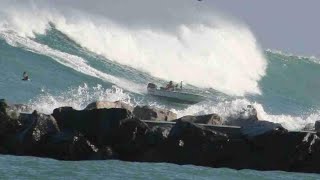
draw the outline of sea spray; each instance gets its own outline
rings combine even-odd
[[[7,8],[3,15],[6,22],[1,29],[13,31],[22,36],[33,37],[37,34],[45,33],[49,23],[53,23],[57,29],[64,33],[82,46],[93,52],[102,55],[108,59],[146,72],[155,77],[167,80],[183,81],[196,86],[206,88],[213,88],[232,95],[244,95],[248,93],[261,94],[258,83],[264,75],[267,63],[252,33],[242,24],[222,18],[216,11],[209,12],[207,9],[203,9],[193,2],[184,2],[182,7],[178,5],[183,1],[173,2],[166,0],[160,3],[156,1],[148,2],[146,0],[133,3],[128,1],[118,2],[113,6],[106,6],[105,11],[115,12],[110,14],[87,11],[77,5],[65,12],[68,7],[61,7],[61,2],[55,4],[49,3],[52,7],[44,2],[36,4],[32,2],[29,6],[26,1],[24,8],[19,6]],[[31,11],[25,7],[35,9],[35,11]],[[142,17],[135,21],[133,17]],[[130,9],[127,3],[133,4]],[[155,13],[149,15],[154,9]]]
[[[71,88],[67,91],[58,95],[54,95],[49,92],[44,92],[40,95],[33,99],[29,101],[28,105],[34,110],[37,110],[44,113],[51,114],[55,108],[66,106],[72,107],[78,110],[83,110],[89,103],[97,101],[108,101],[112,102],[117,101],[121,101],[132,105],[136,104],[134,100],[127,93],[123,92],[121,88],[114,86],[110,89],[106,89],[99,85],[92,87],[88,87],[86,83],[76,88]]]

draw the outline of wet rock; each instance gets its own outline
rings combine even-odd
[[[314,127],[315,127],[315,131],[320,132],[320,121],[316,121]]]
[[[38,146],[38,150],[37,154],[41,156],[64,160],[86,160],[97,159],[97,157],[101,158],[102,160],[104,153],[100,152],[98,148],[85,137],[85,136],[78,132],[63,131],[50,137],[47,141]]]
[[[213,125],[221,125],[223,124],[223,120],[222,119],[219,115],[215,114],[207,114],[209,115],[192,116],[186,116],[182,117],[177,120],[174,120],[174,122],[176,122],[180,120],[189,122],[194,123],[204,124]]]
[[[162,145],[158,153],[153,152],[153,156],[166,162],[171,162],[179,164],[184,164],[207,165],[223,156],[218,152],[223,152],[223,147],[222,142],[228,142],[228,136],[222,133],[216,132],[186,121],[179,120],[169,133],[167,141]]]
[[[146,135],[147,137],[147,141],[148,145],[153,146],[159,145],[160,144],[164,142],[167,138],[170,132],[171,128],[167,127],[161,127],[155,126],[157,127],[153,127],[150,131],[148,131]]]
[[[80,132],[92,141],[102,146],[108,144],[113,138],[107,135],[115,129],[120,126],[121,120],[126,119],[132,117],[131,113],[127,110],[123,109],[98,109],[79,111],[75,110],[70,107],[64,107],[62,108],[58,108],[53,111],[53,116],[57,119],[59,126],[63,129],[75,130]]]
[[[52,116],[39,113],[35,111],[31,114],[20,114],[19,121],[21,124],[19,128],[15,134],[7,134],[4,138],[4,143],[6,147],[10,152],[14,152],[18,154],[27,154],[25,155],[42,154],[38,150],[40,145],[45,142],[50,136],[60,132],[59,128],[55,120]]]
[[[310,123],[306,124],[304,128],[301,130],[306,131],[315,131],[315,124],[313,123]]]
[[[249,137],[251,137],[266,133],[266,132],[279,129],[284,129],[281,124],[265,121],[260,120],[258,121],[253,121],[249,124],[244,124],[241,128],[241,133],[246,136]]]
[[[111,102],[105,101],[96,101],[98,102],[94,102],[88,105],[85,109],[85,110],[100,109],[107,108],[105,109],[118,108],[126,109],[131,112],[132,112],[134,108],[130,105],[120,101]]]
[[[1,141],[1,136],[5,136],[9,134],[16,133],[19,129],[21,125],[18,119],[19,117],[19,113],[12,111],[9,110],[9,106],[8,105],[4,99],[1,99],[0,102],[0,139]]]
[[[149,107],[150,106],[136,106],[133,111],[134,116],[140,119],[145,120],[163,121],[169,121],[173,120],[177,118],[177,115],[174,113],[168,110],[161,109]]]
[[[223,123],[226,125],[237,126],[241,126],[241,127],[250,125],[250,124],[254,123],[259,120],[258,116],[257,111],[252,105],[248,105],[247,107],[242,109],[239,114],[237,114],[232,117],[227,118],[227,120]]]

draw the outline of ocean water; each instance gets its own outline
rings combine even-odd
[[[81,110],[92,101],[101,100],[115,101],[120,100],[135,105],[149,105],[169,109],[176,112],[178,116],[217,113],[224,118],[236,114],[250,103],[256,108],[260,119],[280,123],[289,130],[300,130],[308,124],[320,119],[320,70],[320,60],[315,57],[304,57],[261,48],[254,36],[246,25],[233,19],[225,17],[214,10],[195,2],[187,2],[179,0],[174,1],[164,0],[160,2],[143,0],[139,2],[123,1],[118,2],[104,1],[96,1],[91,4],[84,1],[77,3],[58,1],[54,3],[47,1],[24,1],[13,5],[10,1],[3,0],[0,14],[0,98],[5,98],[8,102],[27,104],[44,113],[51,113],[55,107],[70,106]],[[262,172],[247,170],[240,171],[164,164],[134,163],[115,161],[67,162],[27,157],[0,156],[0,170],[3,178],[42,179],[49,176],[55,179],[81,178],[94,179],[101,177],[143,179],[229,179],[298,179],[302,178],[311,179],[320,178],[316,175],[279,172]],[[206,101],[191,105],[173,103],[146,95],[146,83],[153,82],[159,85],[164,85],[170,80],[177,82],[183,81],[184,86],[199,94],[207,97]],[[28,73],[31,81],[21,81],[23,71]]]
[[[72,162],[60,161],[49,159],[30,157],[0,156],[0,160],[1,164],[6,164],[6,166],[0,166],[0,178],[3,179],[125,179],[177,179],[183,180],[194,179],[224,179],[228,180],[239,179],[246,179],[250,180],[261,179],[272,179],[276,180],[281,179],[290,179],[294,180],[299,179],[319,179],[319,175],[315,174],[292,173],[276,171],[262,172],[250,170],[236,170],[220,168],[217,169],[188,165],[181,166],[172,164],[160,163],[137,163],[117,161],[92,161]]]

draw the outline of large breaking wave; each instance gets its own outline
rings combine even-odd
[[[179,0],[174,2],[168,0],[160,1],[143,0],[136,2],[125,0],[115,2],[107,1],[95,1],[104,8],[94,7],[84,1],[70,2],[57,1],[53,3],[48,1],[28,1],[13,5],[4,3],[0,14],[1,18],[0,29],[1,33],[13,33],[23,37],[31,38],[38,34],[45,34],[50,27],[49,23],[53,23],[57,29],[65,34],[83,47],[112,61],[146,72],[155,77],[166,80],[183,81],[198,87],[215,89],[231,95],[244,95],[250,93],[257,94],[261,93],[258,83],[265,73],[267,63],[253,35],[247,27],[237,22],[225,19],[213,9],[205,8],[196,1],[183,2]],[[99,78],[103,78],[107,75],[100,76],[93,70],[89,70]]]

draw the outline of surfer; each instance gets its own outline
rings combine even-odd
[[[23,72],[23,76],[22,80],[25,81],[29,80],[29,77],[27,73],[25,72]]]

